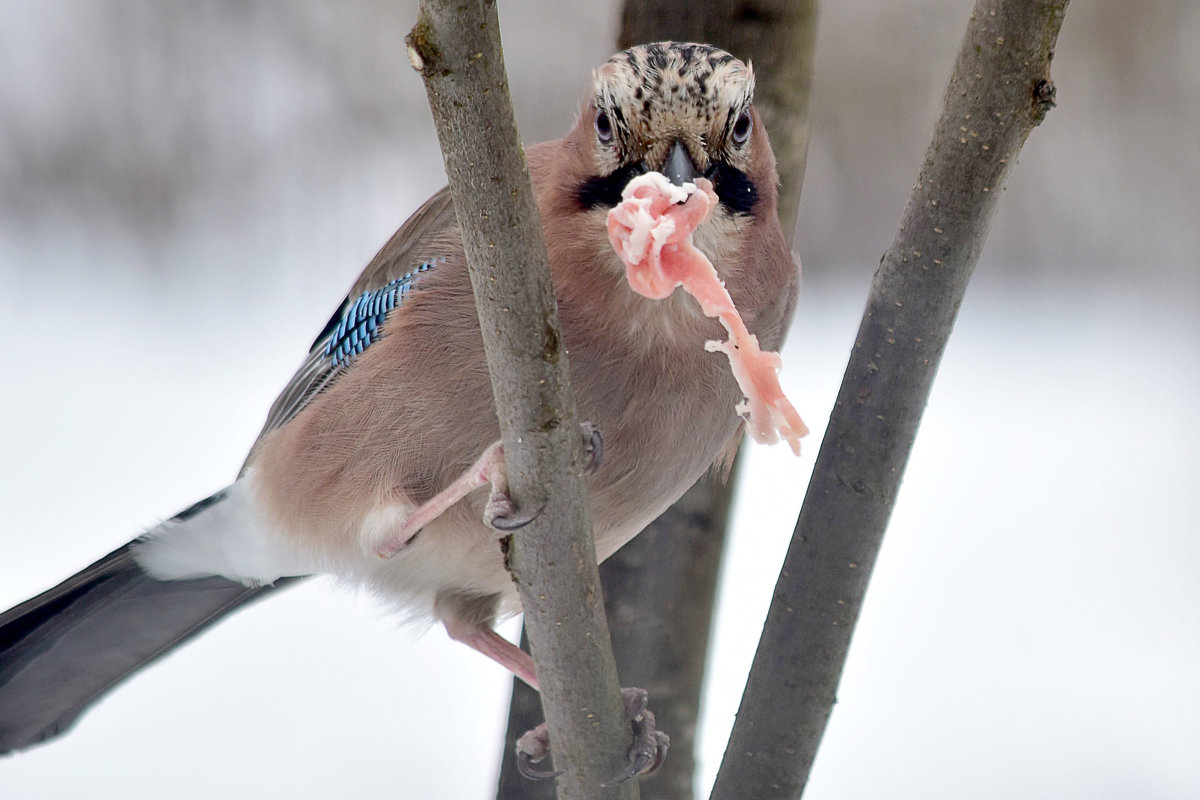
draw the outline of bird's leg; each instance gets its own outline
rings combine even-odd
[[[541,513],[541,507],[525,511],[518,510],[510,497],[502,442],[497,441],[484,450],[480,457],[451,484],[412,511],[405,519],[398,532],[378,546],[377,553],[381,558],[389,558],[405,547],[422,528],[473,491],[487,484],[492,485],[484,514],[484,521],[490,526],[502,532],[512,531],[529,523]],[[593,424],[585,422],[581,426],[587,460],[586,470],[590,473],[598,468],[602,455],[603,447],[602,436]]]
[[[484,517],[502,515],[505,510],[516,511],[508,494],[507,474],[504,465],[502,442],[497,441],[484,450],[481,456],[453,482],[414,510],[405,519],[399,531],[379,545],[377,552],[380,557],[387,558],[402,550],[422,528],[476,489],[489,483],[493,486]]]
[[[492,628],[500,601],[499,595],[476,595],[445,591],[435,597],[433,609],[434,616],[442,623],[451,639],[463,643],[499,664],[537,691],[538,687],[532,656],[501,636]]]
[[[510,642],[499,634],[487,624],[471,625],[457,625],[450,621],[444,621],[444,625],[451,638],[468,646],[504,667],[514,675],[535,690],[539,688],[532,657],[518,646]]]

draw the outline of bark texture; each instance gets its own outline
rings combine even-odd
[[[541,515],[511,540],[508,561],[520,592],[559,770],[558,789],[563,800],[636,799],[637,781],[606,786],[623,768],[631,734],[624,717],[601,597],[583,479],[584,454],[557,317],[546,248],[511,105],[494,0],[424,1],[408,40],[410,59],[425,81],[467,255],[502,434],[512,496],[519,508],[542,508]]]
[[[939,121],[895,237],[875,277],[864,315],[780,577],[736,722],[712,795],[714,799],[799,797],[805,785],[830,713],[867,584],[943,350],[1008,174],[1027,136],[1055,103],[1049,63],[1068,0],[980,0],[976,3],[947,89]]]

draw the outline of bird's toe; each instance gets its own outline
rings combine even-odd
[[[551,779],[560,774],[558,771],[541,769],[535,766],[547,758],[550,753],[549,732],[546,723],[542,724],[527,732],[518,739],[516,744],[517,766],[519,772],[528,779],[537,781]]]
[[[590,475],[597,471],[602,461],[603,451],[603,438],[598,427],[591,422],[583,422],[581,426],[586,460],[585,465],[585,472]]]
[[[488,502],[484,518],[486,523],[496,530],[507,533],[526,526],[542,513],[544,506],[540,506],[526,510],[518,509],[507,493],[503,492],[493,492]]]

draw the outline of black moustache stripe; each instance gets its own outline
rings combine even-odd
[[[607,175],[591,177],[581,182],[577,191],[577,201],[582,211],[600,207],[613,207],[621,202],[621,195],[628,182],[646,171],[640,164],[632,163],[624,166]],[[715,163],[705,176],[712,181],[720,203],[731,212],[749,214],[759,199],[756,187],[745,173],[724,163]]]
[[[608,175],[590,177],[581,183],[577,192],[578,204],[583,211],[598,207],[614,207],[621,202],[621,194],[629,181],[646,171],[640,163],[632,163],[623,166]]]
[[[750,214],[759,199],[756,186],[745,173],[723,162],[715,162],[706,175],[713,184],[720,203],[733,213]]]

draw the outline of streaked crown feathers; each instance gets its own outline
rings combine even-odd
[[[661,42],[636,46],[615,55],[595,72],[593,101],[597,109],[608,112],[619,139],[638,149],[651,149],[656,143],[678,138],[686,139],[694,157],[706,160],[701,154],[712,144],[711,137],[727,138],[738,117],[753,102],[754,78],[752,68],[725,51],[704,44]]]

